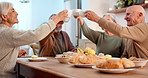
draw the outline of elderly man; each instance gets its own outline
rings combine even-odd
[[[40,41],[42,39],[48,35],[56,26],[56,24],[60,21],[65,19],[67,15],[67,10],[61,12],[54,17],[54,19],[48,21],[47,23],[43,24],[38,28],[34,30],[22,31],[14,29],[11,27],[15,24],[18,23],[18,19],[17,18],[18,14],[13,7],[12,3],[6,2],[0,2],[0,41],[1,39],[0,44],[0,78],[14,78],[16,77],[14,73],[14,67],[16,63],[16,61],[18,54],[18,47],[29,44]]]
[[[71,51],[75,48],[74,47],[67,33],[63,31],[62,30],[62,26],[64,23],[65,22],[61,21],[59,22],[58,22],[56,26],[57,26],[49,35],[39,42],[40,43],[40,47],[39,56],[46,57],[50,56],[53,57],[57,55],[55,54],[62,54],[64,52]],[[52,18],[56,15],[54,14],[52,15],[51,15],[49,19],[54,19]]]
[[[101,18],[95,14],[95,13],[91,11],[86,11],[85,14],[87,19],[88,17],[88,19],[97,23],[103,28],[107,30],[120,37],[127,38],[126,43],[125,49],[123,54],[122,57],[126,57],[128,58],[132,56],[138,57],[141,58],[148,58],[148,24],[143,22],[145,21],[145,12],[143,8],[144,7],[138,6],[140,5],[135,5],[133,6],[132,6],[126,9],[126,15],[125,20],[127,21],[127,25],[130,27],[122,27],[117,24],[106,20],[102,18]]]

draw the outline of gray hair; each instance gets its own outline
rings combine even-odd
[[[117,16],[114,14],[110,13],[106,13],[103,17],[106,15],[107,15],[113,18],[114,22],[117,23]]]
[[[56,16],[56,14],[52,14],[49,18],[49,20],[52,19],[53,16]]]
[[[9,2],[0,2],[0,15],[5,14],[3,15],[7,15],[8,11],[12,8],[13,8],[13,4]],[[0,16],[0,24],[2,22],[2,18]]]

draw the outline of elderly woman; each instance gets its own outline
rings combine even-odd
[[[18,47],[32,43],[37,42],[41,40],[45,37],[55,28],[56,28],[56,25],[59,21],[64,20],[67,15],[67,10],[61,12],[57,14],[54,18],[55,19],[50,20],[46,23],[43,24],[38,28],[34,30],[22,31],[14,29],[11,27],[15,24],[18,23],[18,19],[17,18],[18,14],[13,7],[12,3],[6,2],[0,2],[0,41],[1,39],[0,44],[0,78],[15,78],[14,69],[15,63],[16,65],[16,61],[18,54]]]
[[[105,33],[103,32],[95,31],[89,28],[84,21],[80,16],[78,17],[75,16],[80,22],[81,27],[84,35],[85,36],[94,43],[96,44],[96,51],[97,55],[100,53],[109,54],[113,56],[114,57],[121,57],[122,54],[124,49],[124,40],[122,38],[115,36],[110,32],[106,30],[105,29]],[[111,22],[112,22],[116,23],[115,16],[114,14],[107,14],[103,16],[103,18],[110,21]]]

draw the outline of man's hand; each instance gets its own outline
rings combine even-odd
[[[53,18],[54,23],[56,24],[60,21],[62,21],[66,18],[68,14],[67,15],[68,10],[64,10],[60,12]]]
[[[19,50],[19,52],[18,57],[27,56],[28,54],[26,50],[24,49],[23,49]]]
[[[88,10],[89,11],[85,11],[85,17],[90,20],[95,22],[98,23],[98,21],[99,21],[101,17],[98,16],[95,12]]]
[[[82,17],[80,16],[74,16],[74,18],[78,19],[80,23],[80,25],[83,25],[84,23],[84,21]]]

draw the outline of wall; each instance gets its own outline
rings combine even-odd
[[[43,23],[47,21],[48,21],[49,16],[54,13],[55,14],[56,14],[61,11],[64,10],[64,0],[32,0],[32,15],[31,13],[32,17],[32,21],[31,25],[32,27],[30,28],[35,28],[42,24]]]
[[[31,28],[30,26],[31,22],[31,7],[30,9],[31,5],[31,0],[30,1],[29,3],[22,3],[18,1],[20,0],[0,0],[0,2],[5,1],[5,2],[9,2],[13,3],[14,10],[15,9],[18,13],[18,17],[19,23],[14,25],[13,28],[15,28],[21,30],[27,30]]]
[[[106,14],[109,9],[114,9],[113,5],[115,5],[117,0],[107,0],[109,1],[103,0],[88,0],[89,5],[88,3],[88,9],[89,9],[95,12],[100,16],[102,17],[105,13]],[[118,25],[119,24],[125,26],[126,24],[126,20],[125,22],[124,17],[125,13],[119,13],[121,14],[116,14],[117,18]],[[91,28],[95,30],[102,31],[102,29],[98,26],[99,25],[93,22],[89,22],[90,23],[88,23],[90,27],[91,25]]]
[[[100,16],[102,17],[108,10],[109,8],[109,1],[105,0],[88,0],[88,10],[91,10],[95,12]],[[92,29],[102,31],[100,27],[98,26],[99,25],[93,22],[88,22],[88,25],[91,26]]]

